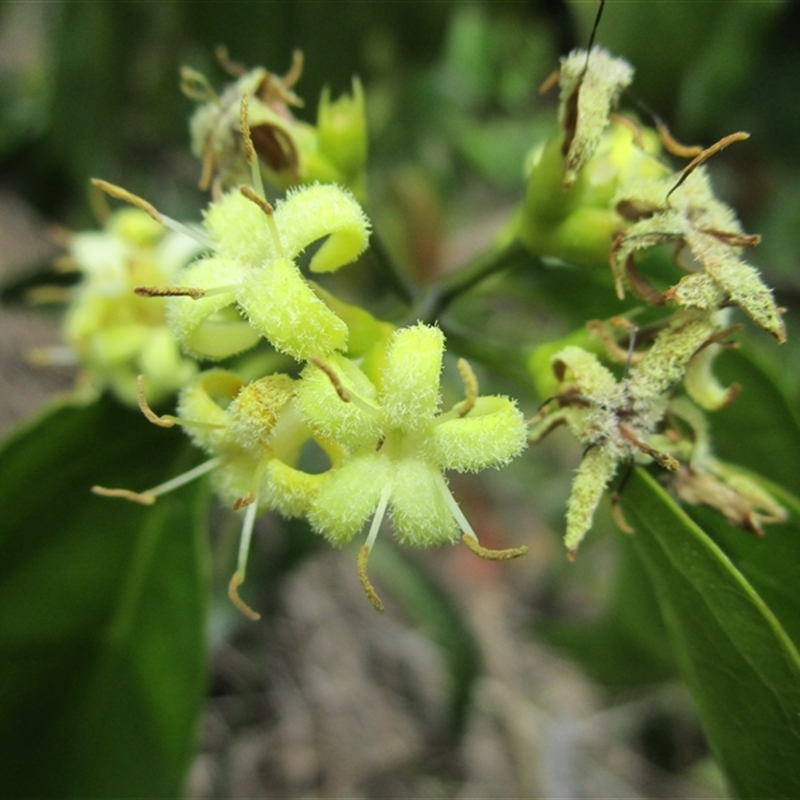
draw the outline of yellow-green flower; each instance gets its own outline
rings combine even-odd
[[[360,575],[366,591],[377,607],[381,606],[365,575],[365,563],[387,510],[401,542],[424,547],[453,541],[460,533],[475,552],[487,555],[450,492],[444,474],[448,470],[475,471],[502,466],[522,451],[526,441],[526,426],[522,415],[512,400],[499,396],[478,397],[474,377],[464,361],[461,368],[467,382],[467,399],[442,414],[440,407],[440,377],[445,339],[438,328],[421,324],[396,331],[387,345],[385,368],[376,387],[353,363],[339,357],[307,367],[298,390],[297,401],[312,431],[319,437],[341,442],[350,454],[338,465],[334,466],[309,505],[308,518],[313,527],[336,545],[343,545],[355,536],[372,516],[372,523],[360,560]],[[524,551],[499,551],[498,557],[511,557]]]
[[[144,212],[134,208],[125,208],[111,215],[103,231],[75,233],[69,239],[69,256],[81,273],[82,280],[74,292],[66,313],[63,328],[65,340],[94,390],[109,389],[125,402],[136,405],[136,375],[145,374],[154,400],[175,392],[195,375],[196,364],[182,355],[177,341],[167,326],[165,300],[152,301],[135,295],[132,289],[142,283],[167,283],[172,281],[179,270],[196,255],[200,248],[197,242],[181,233],[167,232]]]

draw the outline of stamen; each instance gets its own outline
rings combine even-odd
[[[657,131],[660,138],[667,151],[678,157],[687,158],[693,158],[699,155],[703,152],[702,146],[686,146],[675,140],[666,124],[661,118],[654,114],[652,114]]]
[[[632,119],[622,114],[610,113],[608,119],[626,127],[632,132],[636,146],[643,151],[645,146],[641,127]]]
[[[144,374],[137,375],[137,399],[139,408],[147,419],[152,423],[160,427],[170,428],[176,425],[180,425],[188,427],[197,427],[209,429],[220,429],[226,426],[218,423],[211,423],[184,419],[171,415],[158,415],[152,410],[147,401],[144,388]]]
[[[459,406],[458,415],[462,418],[466,416],[474,407],[479,393],[479,387],[477,379],[469,363],[463,358],[459,358],[457,364],[458,369],[464,384],[465,394],[466,399]]]
[[[266,197],[261,176],[259,161],[253,142],[249,122],[249,93],[245,92],[242,97],[240,108],[240,129],[244,144],[246,161],[250,167],[253,186],[256,192],[261,198]]]
[[[366,596],[378,613],[383,614],[385,609],[381,600],[370,581],[366,571],[366,566],[370,551],[368,545],[365,544],[360,548],[357,559],[357,568],[359,580]]]
[[[527,554],[529,549],[525,544],[519,547],[496,550],[487,548],[481,545],[477,539],[467,534],[463,534],[462,540],[467,547],[476,555],[486,560],[511,560],[521,556]]]
[[[283,86],[287,89],[291,89],[300,79],[302,75],[304,62],[304,56],[303,51],[299,49],[294,49],[292,56],[292,64],[288,72],[282,79]],[[303,105],[302,101],[295,97],[293,104]]]
[[[187,296],[193,299],[200,299],[206,295],[205,290],[193,287],[172,287],[145,285],[135,286],[133,290],[136,295],[147,297],[168,297]]]
[[[678,470],[679,466],[679,462],[671,455],[660,451],[656,449],[639,439],[631,429],[627,425],[620,423],[618,427],[620,435],[642,452],[649,456],[660,466],[673,472]]]
[[[683,183],[695,169],[717,153],[724,149],[731,144],[735,142],[743,141],[750,138],[750,134],[745,132],[740,131],[724,137],[714,144],[704,150],[700,153],[684,168],[680,177],[676,183],[667,194],[665,199],[669,199],[670,195],[683,184]]]
[[[312,355],[308,360],[309,362],[324,372],[331,382],[338,396],[343,402],[352,403],[366,413],[374,417],[380,417],[380,409],[358,395],[348,390],[343,384],[332,366],[322,359]]]
[[[92,487],[92,493],[102,496],[126,499],[146,505],[152,505],[158,497],[182,486],[211,471],[219,466],[224,460],[220,457],[215,457],[155,487],[140,493],[134,492],[126,489],[108,488],[96,485]]]
[[[144,389],[144,375],[140,373],[137,377],[137,399],[139,408],[148,421],[158,426],[166,428],[174,427],[177,421],[175,417],[170,415],[159,416],[152,410],[147,401]]]
[[[560,76],[560,69],[556,69],[543,81],[538,90],[538,94],[542,96],[546,94],[558,83]]]
[[[274,219],[274,208],[264,197],[260,195],[248,186],[241,186],[240,189],[241,194],[256,204],[265,213],[276,250],[281,256],[284,253],[278,229]]]
[[[231,59],[228,49],[225,45],[221,44],[215,47],[214,52],[216,58],[222,69],[232,77],[237,78],[247,73],[247,69],[244,63],[235,61]]]
[[[100,179],[92,178],[91,184],[113,197],[133,205],[144,211],[158,223],[164,224],[162,216],[154,206],[147,201],[123,188],[116,185]]]
[[[255,496],[250,492],[236,499],[231,507],[235,511],[237,511],[252,504],[255,500]]]
[[[151,505],[157,500],[155,496],[147,492],[141,493],[137,493],[130,490],[116,488],[108,488],[97,485],[91,487],[91,491],[95,494],[101,496],[115,498],[122,498],[145,505]]]
[[[245,581],[246,567],[257,509],[257,502],[252,502],[247,508],[242,529],[237,564],[237,568],[230,581],[228,593],[231,600],[238,609],[246,616],[254,621],[260,619],[261,615],[244,602],[239,595],[238,589]]]
[[[348,403],[352,401],[352,396],[349,391],[345,388],[335,371],[327,362],[315,356],[309,357],[309,362],[326,374],[340,399],[344,402]]]
[[[479,541],[477,535],[452,495],[441,474],[437,473],[436,479],[443,498],[446,504],[453,515],[462,532],[462,540],[471,551],[480,557],[489,560],[509,560],[527,554],[529,548],[525,545],[519,547],[496,550],[483,547]]]
[[[206,236],[200,232],[159,212],[154,206],[147,201],[123,188],[100,179],[92,178],[91,182],[93,186],[97,187],[111,196],[133,205],[144,211],[157,222],[175,231],[183,234],[195,240],[207,249],[213,249],[213,242]]]

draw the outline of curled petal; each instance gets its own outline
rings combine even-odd
[[[322,484],[308,511],[308,519],[313,528],[336,545],[344,545],[359,532],[375,509],[384,488],[391,478],[391,464],[388,458],[377,453],[354,457],[330,473],[330,477]]]
[[[216,292],[195,300],[189,297],[170,297],[167,302],[167,319],[169,326],[187,353],[201,359],[221,359],[238,353],[255,345],[259,338],[258,332],[252,329],[247,322],[239,318],[238,312],[232,307],[236,299],[232,290]],[[179,285],[210,291],[233,285],[241,279],[242,268],[234,261],[215,258],[198,260],[183,271]]]
[[[287,259],[281,258],[268,263],[262,268],[251,271],[238,288],[236,298],[255,329],[271,342],[278,351],[285,352],[299,360],[306,360],[315,355],[325,355],[345,348],[348,334],[346,325],[316,295],[302,277],[296,265]]]
[[[212,369],[201,374],[181,391],[178,400],[178,415],[181,419],[204,423],[200,426],[185,425],[187,432],[196,444],[211,453],[217,453],[230,444],[230,433],[227,427],[229,419],[225,409],[245,385],[241,378],[233,373],[222,369]]]
[[[278,204],[275,213],[275,221],[280,233],[285,256],[293,261],[307,246],[324,237],[328,238],[311,260],[310,269],[315,272],[331,272],[356,259],[366,248],[369,236],[369,222],[360,206],[348,191],[331,184],[317,184],[297,189],[289,194],[286,199]]]
[[[432,448],[435,461],[444,469],[453,469],[459,471],[477,471],[490,467],[498,467],[507,463],[524,449],[527,439],[527,429],[523,415],[510,399],[498,396],[478,397],[468,416],[458,417],[442,416],[433,429],[432,436]]]
[[[318,366],[311,364],[304,369],[298,391],[298,401],[303,415],[311,428],[320,436],[340,443],[351,451],[379,438],[381,432],[380,417],[377,406],[373,414],[363,401],[372,401],[376,394],[374,386],[352,361],[339,355],[332,355],[326,362],[327,368],[333,371],[331,375]],[[339,382],[340,390],[346,392],[349,399],[343,400],[332,380],[333,376]]]
[[[218,201],[211,204],[205,214],[205,226],[213,241],[216,255],[225,260],[233,260],[239,262],[242,268],[260,265],[266,260],[277,256],[272,238],[262,209],[237,190],[226,194]]]
[[[271,459],[268,464],[259,491],[259,500],[286,517],[299,517],[306,514],[320,488],[329,477],[329,473],[310,474],[291,467],[277,459]]]
[[[575,382],[580,395],[601,400],[614,397],[618,391],[617,381],[612,373],[600,363],[596,356],[580,347],[569,345],[561,350],[553,356],[551,361],[555,375],[559,381]]]

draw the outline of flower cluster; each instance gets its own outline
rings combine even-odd
[[[231,371],[215,368],[200,374],[180,391],[177,415],[157,416],[145,398],[146,377],[139,381],[139,404],[150,421],[163,426],[181,425],[211,458],[187,473],[145,492],[95,487],[97,493],[150,503],[162,494],[208,472],[220,498],[244,516],[238,566],[230,584],[230,598],[247,616],[259,617],[239,596],[256,514],[269,508],[287,516],[305,516],[314,529],[336,545],[345,545],[373,518],[358,560],[358,572],[366,594],[379,611],[383,607],[365,572],[367,559],[387,510],[401,542],[424,547],[455,540],[460,535],[473,551],[484,558],[513,558],[527,548],[494,551],[484,548],[447,487],[446,471],[477,471],[506,464],[526,447],[527,426],[515,402],[504,396],[479,396],[477,381],[466,361],[459,362],[466,398],[444,413],[441,408],[440,376],[444,354],[444,336],[437,327],[420,323],[399,329],[337,299],[301,276],[296,258],[313,242],[326,238],[309,263],[311,273],[335,270],[358,257],[367,245],[370,224],[353,196],[340,186],[316,184],[295,189],[273,209],[263,195],[255,168],[253,184],[226,193],[208,206],[203,230],[187,230],[121,188],[98,182],[108,192],[145,208],[160,222],[195,236],[207,251],[179,273],[170,285],[142,284],[135,291],[146,298],[168,298],[168,323],[184,350],[199,359],[224,359],[266,340],[276,350],[306,364],[298,379],[278,372],[247,383]],[[308,463],[312,450],[324,457],[325,464]]]
[[[571,343],[547,354],[557,382],[556,396],[544,406],[530,433],[533,442],[564,424],[586,449],[574,479],[567,514],[566,546],[571,557],[590,527],[598,502],[622,462],[653,461],[673,473],[676,492],[689,502],[707,502],[741,526],[759,532],[761,522],[782,519],[783,510],[761,490],[710,455],[701,409],[714,410],[733,400],[739,387],[722,387],[711,373],[711,363],[727,332],[728,306],[736,305],[780,342],[786,340],[781,312],[757,271],[741,259],[742,249],[757,244],[760,237],[744,233],[732,210],[715,196],[703,163],[729,144],[748,138],[746,133],[732,134],[709,148],[686,148],[675,142],[658,119],[658,134],[610,111],[633,76],[632,67],[595,47],[591,52],[576,51],[561,61],[560,135],[533,153],[526,201],[518,219],[518,237],[532,251],[586,265],[611,264],[619,299],[624,299],[624,283],[652,306],[675,306],[656,328],[646,352],[634,351],[635,328],[623,319],[631,337],[626,354],[601,323],[589,323],[611,356],[627,363],[624,376],[619,380],[589,349]],[[661,292],[639,273],[635,254],[663,243],[676,243],[676,261],[691,274]],[[672,154],[693,159],[677,173],[661,160],[659,139]],[[679,426],[669,426],[670,417],[688,417],[694,436],[688,439]],[[536,378],[542,360],[536,353],[530,362]]]

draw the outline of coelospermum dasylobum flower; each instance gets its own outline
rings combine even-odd
[[[251,618],[259,616],[239,597],[256,514],[268,510],[302,518],[335,545],[346,544],[372,519],[357,565],[364,591],[378,611],[384,608],[366,573],[367,560],[387,511],[402,542],[423,547],[461,538],[479,556],[504,559],[522,555],[526,547],[495,551],[484,548],[450,492],[444,473],[500,467],[563,423],[587,449],[575,477],[567,515],[566,547],[571,558],[590,527],[599,501],[622,462],[653,462],[675,475],[674,488],[687,502],[707,502],[743,527],[759,531],[760,522],[781,519],[782,508],[712,457],[705,433],[693,444],[673,418],[686,419],[692,431],[703,431],[701,408],[712,410],[732,401],[737,389],[719,386],[709,367],[730,330],[727,307],[736,304],[780,341],[785,337],[780,312],[756,271],[741,260],[739,250],[758,241],[743,233],[731,210],[715,198],[701,162],[743,134],[698,152],[687,168],[675,173],[662,158],[660,140],[674,153],[677,147],[662,125],[657,133],[610,111],[634,75],[629,65],[597,48],[572,53],[561,62],[561,134],[531,156],[527,195],[513,226],[517,237],[530,251],[580,264],[611,264],[621,300],[624,280],[643,299],[659,306],[674,304],[668,316],[638,336],[644,351],[634,349],[636,328],[622,319],[630,339],[627,354],[601,322],[591,326],[604,344],[592,351],[571,343],[550,352],[558,390],[528,427],[515,401],[503,396],[481,396],[469,363],[458,361],[466,398],[443,413],[439,386],[445,338],[438,326],[420,323],[399,329],[337,299],[300,273],[296,259],[312,243],[326,239],[309,263],[311,274],[336,270],[356,259],[368,244],[370,224],[354,196],[335,184],[315,184],[294,189],[273,208],[262,187],[262,169],[249,126],[255,119],[295,153],[290,124],[272,118],[291,101],[293,75],[282,82],[262,70],[242,74],[230,92],[210,97],[196,118],[207,170],[216,170],[218,195],[207,208],[203,230],[179,225],[127,191],[98,180],[96,185],[150,213],[157,221],[195,238],[206,253],[182,270],[172,284],[137,286],[139,296],[168,299],[168,323],[184,351],[198,359],[217,360],[236,355],[263,341],[305,365],[298,378],[277,372],[247,383],[230,370],[206,370],[181,390],[177,415],[156,416],[144,396],[150,378],[139,381],[138,403],[151,423],[182,426],[211,459],[183,475],[145,492],[95,487],[96,492],[146,502],[207,472],[219,497],[243,515],[238,565],[229,585],[232,601]],[[693,273],[661,293],[638,275],[635,254],[665,241],[677,241],[695,260],[683,265]],[[327,457],[326,469],[312,473],[303,468],[302,453],[313,445]],[[241,154],[250,171],[250,184],[219,194],[239,168]],[[602,350],[628,364],[621,379],[597,358]],[[236,102],[243,151],[229,134]],[[248,91],[260,86],[253,106]]]

